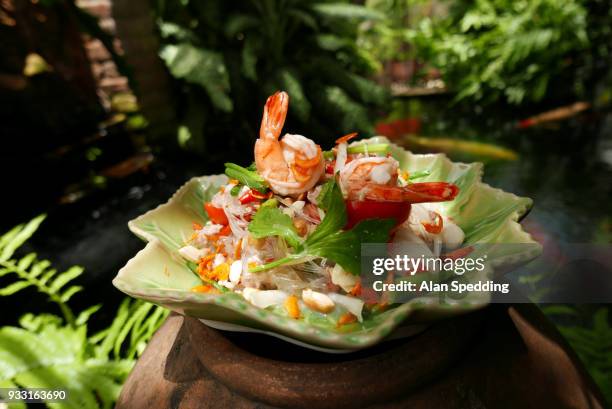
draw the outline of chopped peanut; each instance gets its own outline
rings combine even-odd
[[[308,230],[308,225],[306,221],[303,219],[297,218],[293,220],[293,224],[297,231],[300,236],[304,236],[307,234]]]
[[[288,296],[284,303],[284,306],[288,314],[291,318],[297,319],[301,316],[297,298],[295,295],[291,295],[289,296]]]
[[[248,245],[253,247],[256,249],[261,249],[265,243],[265,239],[259,239],[252,237],[254,236],[249,235],[248,238]]]
[[[323,313],[327,313],[333,310],[335,306],[335,304],[332,299],[324,294],[307,289],[302,292],[302,299],[307,306],[312,309],[319,312]]]
[[[193,221],[192,226],[193,230],[201,230],[203,227],[200,223],[194,222]]]

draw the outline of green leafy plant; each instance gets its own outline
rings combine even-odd
[[[417,56],[440,70],[448,86],[457,93],[456,100],[467,99],[489,102],[501,99],[513,104],[518,104],[524,101],[539,101],[546,95],[551,80],[561,78],[575,62],[575,55],[586,49],[589,43],[587,32],[587,12],[581,0],[531,0],[518,2],[510,0],[453,1],[449,16],[438,18],[424,18],[415,30],[410,31],[409,37],[416,47]]]
[[[377,67],[376,60],[356,44],[359,23],[381,19],[380,14],[365,7],[344,1],[256,0],[241,2],[210,1],[205,3],[187,0],[158,2],[156,8],[159,30],[163,44],[160,54],[173,77],[182,83],[179,109],[183,114],[180,142],[193,149],[212,151],[216,144],[228,142],[204,140],[210,131],[222,129],[236,135],[239,144],[248,139],[252,143],[266,97],[278,89],[286,90],[291,98],[289,112],[293,131],[301,131],[320,140],[330,141],[349,131],[373,132],[371,119],[373,110],[384,105],[388,99],[386,91],[367,78]]]
[[[363,24],[360,28],[360,34],[358,40],[358,44],[374,56],[381,64],[390,61],[404,61],[414,57],[414,51],[408,39],[408,33],[411,27],[420,17],[418,10],[419,3],[424,3],[424,0],[366,0],[365,4],[368,9],[373,10],[384,16],[381,20],[374,23]]]
[[[609,323],[608,306],[595,310],[588,326],[561,324],[556,325],[560,331],[574,349],[601,390],[608,402],[612,402],[612,328]],[[566,318],[575,319],[581,315],[576,308],[565,305],[552,305],[542,308],[546,314],[554,318]]]
[[[19,321],[20,327],[6,326],[0,328],[0,387],[45,388],[67,390],[68,398],[65,402],[47,403],[50,408],[111,408],[117,398],[122,384],[133,366],[135,358],[144,350],[146,343],[165,318],[168,312],[151,304],[127,299],[123,301],[111,325],[102,331],[89,336],[87,324],[91,316],[101,308],[100,304],[94,305],[78,313],[74,312],[68,304],[72,297],[84,289],[72,282],[84,272],[81,267],[72,267],[60,274],[48,260],[38,260],[35,252],[16,259],[14,254],[35,232],[45,216],[39,216],[28,223],[15,227],[0,238],[0,277],[14,279],[0,287],[0,296],[14,295],[27,288],[34,288],[58,307],[61,315],[47,314],[25,314]],[[25,404],[10,404],[11,408],[24,408]]]

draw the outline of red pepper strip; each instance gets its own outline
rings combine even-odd
[[[219,231],[218,236],[220,237],[224,236],[228,236],[231,232],[231,229],[229,225],[230,224],[226,225]]]
[[[207,213],[210,220],[215,224],[228,225],[229,222],[225,213],[223,209],[216,207],[209,202],[204,204],[205,210]]]
[[[338,144],[339,144],[347,142],[352,139],[358,135],[358,133],[354,132],[355,133],[350,133],[339,138],[335,141],[337,145]]]
[[[248,191],[239,198],[240,203],[243,204],[251,203],[256,201],[260,201],[268,198],[268,195],[260,193],[259,191],[252,189]]]
[[[443,220],[440,214],[436,212],[430,212],[434,214],[434,219],[433,223],[426,222],[422,222],[422,224],[426,231],[432,234],[439,234],[443,229]]]

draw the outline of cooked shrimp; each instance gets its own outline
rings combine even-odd
[[[398,161],[390,157],[367,157],[353,160],[340,172],[340,184],[345,195],[351,200],[365,200],[413,203],[436,202],[452,200],[458,194],[459,188],[454,184],[443,182],[412,183],[405,186],[397,186]]]
[[[311,189],[324,174],[324,159],[320,146],[315,144],[312,140],[300,135],[287,134],[279,141],[280,136],[287,114],[289,96],[284,92],[278,92],[268,98],[265,106],[260,131],[260,136],[255,145],[255,160],[258,173],[268,182],[273,192],[283,196],[296,196]]]

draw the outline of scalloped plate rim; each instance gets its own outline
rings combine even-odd
[[[489,305],[489,301],[462,303],[460,308],[451,308],[447,305],[434,305],[423,299],[418,299],[413,302],[409,302],[392,309],[380,324],[370,329],[348,333],[333,332],[333,339],[323,339],[315,337],[315,343],[311,337],[321,332],[332,332],[325,329],[317,328],[307,323],[301,323],[312,330],[305,334],[297,330],[294,326],[285,327],[276,322],[264,319],[256,314],[246,314],[246,318],[286,337],[287,336],[312,345],[316,348],[340,349],[352,351],[369,347],[383,340],[404,321],[427,306],[429,312],[444,311],[446,317],[470,312]],[[191,183],[200,183],[203,178],[228,179],[222,174],[192,177],[179,187],[167,201],[128,222],[128,227],[133,233],[148,243],[121,268],[113,281],[113,285],[128,295],[161,304],[168,303],[179,303],[212,304],[219,305],[216,301],[221,295],[217,295],[193,293],[183,290],[158,288],[138,290],[123,280],[133,263],[143,254],[159,246],[164,251],[168,251],[157,237],[142,229],[136,223],[161,209],[172,205]],[[484,173],[483,165],[479,162],[468,163],[451,161],[444,153],[415,154],[410,152],[414,157],[433,158],[441,158],[447,164],[469,166],[475,165],[478,167],[475,185],[479,184],[485,189],[490,190],[498,194],[509,195],[513,200],[517,200],[521,205],[511,213],[510,218],[505,222],[517,225],[519,232],[530,242],[539,244],[520,224],[519,220],[533,207],[533,200],[489,185],[481,180]],[[245,310],[228,305],[222,306],[240,315],[245,315]],[[265,310],[267,314],[282,318],[287,321],[291,320],[269,311]],[[358,342],[347,342],[346,337],[359,338]],[[532,254],[523,256],[525,261],[538,256]],[[261,310],[258,308],[246,303],[250,309]],[[395,317],[402,315],[399,322]],[[403,147],[394,146],[408,152]]]

